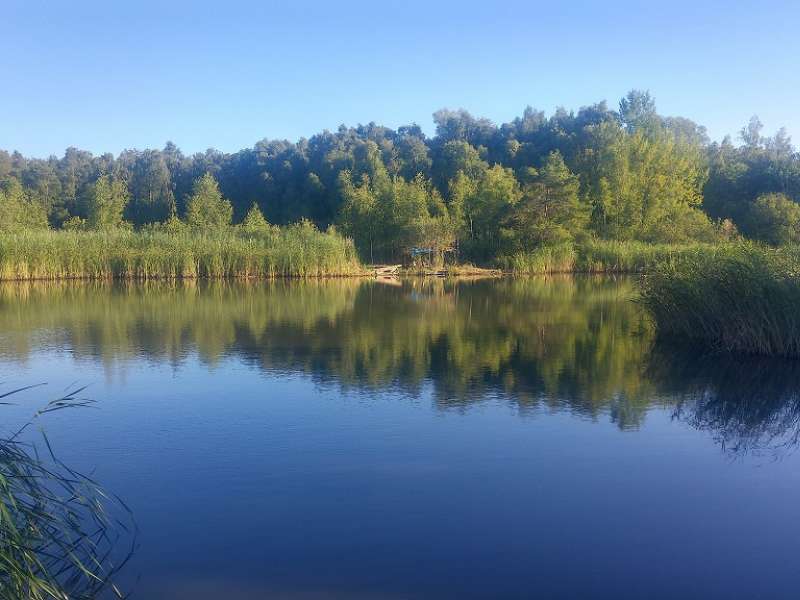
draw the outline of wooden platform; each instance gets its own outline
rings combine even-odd
[[[376,276],[380,276],[397,275],[401,269],[402,265],[398,264],[396,265],[375,265],[371,267],[371,268]]]

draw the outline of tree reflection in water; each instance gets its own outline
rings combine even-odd
[[[684,349],[653,347],[653,330],[643,309],[635,302],[635,281],[627,278],[595,277],[551,277],[473,281],[409,280],[397,285],[348,279],[262,282],[80,283],[18,284],[0,286],[0,360],[19,361],[44,348],[67,348],[79,360],[92,360],[117,369],[137,360],[169,363],[178,369],[193,356],[211,367],[228,358],[254,365],[269,373],[306,373],[321,384],[377,391],[389,389],[417,395],[430,388],[437,408],[459,411],[488,398],[502,398],[523,413],[538,410],[564,410],[591,419],[609,416],[621,429],[637,428],[651,407],[671,407],[679,420],[710,431],[728,451],[743,451],[792,446],[797,440],[798,367],[795,363],[696,356]]]

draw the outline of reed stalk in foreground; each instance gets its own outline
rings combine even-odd
[[[650,310],[660,336],[684,339],[717,350],[758,355],[800,358],[800,256],[797,249],[771,249],[747,243],[688,253],[678,260],[663,263],[642,279],[642,302]]]
[[[117,555],[120,532],[129,529],[127,524],[108,512],[112,505],[124,505],[108,497],[94,481],[72,469],[56,458],[46,437],[41,450],[24,436],[33,419],[15,431],[0,438],[0,599],[5,600],[89,600],[107,592],[120,599],[124,596],[112,581],[131,553],[123,555],[115,565],[112,557]],[[34,420],[43,414],[70,407],[84,406],[89,403],[71,394],[50,403],[34,416]],[[7,398],[22,389],[0,395],[0,402],[8,405]]]

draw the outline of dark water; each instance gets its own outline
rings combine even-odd
[[[99,401],[96,407],[49,414],[43,423],[61,459],[92,474],[131,506],[139,527],[139,547],[122,580],[138,599],[352,598],[797,598],[800,587],[800,463],[795,449],[800,423],[800,372],[795,363],[700,357],[689,351],[654,346],[650,325],[635,302],[632,280],[559,278],[450,283],[438,281],[391,284],[349,281],[198,285],[17,285],[0,287],[0,378],[6,387],[47,380],[48,387],[25,393],[18,406],[2,407],[10,424],[72,385],[90,385],[83,394]]]

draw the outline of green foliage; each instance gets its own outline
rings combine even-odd
[[[233,210],[231,203],[222,196],[216,181],[210,173],[206,173],[195,182],[192,194],[187,203],[186,220],[189,226],[198,230],[209,231],[221,230],[229,226],[232,220]]]
[[[748,242],[690,253],[675,261],[666,261],[643,279],[642,296],[662,336],[683,339],[719,350],[742,353],[790,357],[800,357],[800,269],[800,257],[796,250],[772,250]]]
[[[365,178],[360,185],[354,185],[350,171],[343,171],[339,177],[339,185],[343,199],[343,203],[339,217],[340,224],[344,232],[355,239],[361,256],[366,258],[372,263],[375,259],[376,245],[380,243],[382,230],[381,214],[375,194],[371,188],[369,178]]]
[[[340,224],[345,233],[355,238],[362,256],[372,262],[377,258],[394,260],[408,255],[413,248],[422,247],[432,249],[439,257],[454,244],[456,226],[436,189],[420,174],[410,181],[398,176],[390,177],[382,165],[377,165],[371,176],[363,173],[360,183],[355,184],[349,171],[340,174],[339,185],[344,200],[340,213]]]
[[[129,200],[129,195],[126,183],[122,180],[106,175],[101,175],[90,189],[87,209],[88,215],[87,224],[90,229],[104,230],[117,228],[123,225],[123,213]]]
[[[707,148],[710,166],[710,178],[704,189],[704,207],[711,217],[717,219],[730,219],[736,223],[744,234],[767,240],[785,238],[785,234],[773,233],[766,230],[771,219],[767,213],[776,211],[777,206],[756,209],[755,205],[762,196],[769,194],[780,194],[791,200],[800,201],[800,156],[795,151],[784,129],[779,130],[772,138],[761,135],[762,126],[757,117],[753,117],[740,134],[743,144],[737,147],[727,138],[720,144],[714,144]],[[781,217],[775,221],[780,228]],[[750,227],[755,227],[757,231],[751,232]]]
[[[120,169],[126,172],[132,197],[127,210],[129,220],[136,225],[164,220],[176,212],[176,207],[170,163],[174,168],[180,164],[182,158],[179,152],[168,144],[164,151],[146,150],[140,153],[133,151],[125,151],[119,156]]]
[[[781,245],[800,243],[800,204],[789,199],[786,195],[777,193],[761,195],[755,202],[751,209],[749,218],[744,221],[744,231],[750,236],[776,246]]]
[[[506,216],[521,198],[522,192],[512,170],[495,165],[482,172],[477,180],[471,179],[469,175],[464,174],[466,178],[456,179],[456,193],[465,195],[459,201],[463,207],[465,238],[462,244],[465,254],[485,261],[492,258],[505,249],[508,243],[508,231],[503,225]]]
[[[580,183],[578,177],[572,174],[558,151],[554,151],[548,156],[544,165],[540,171],[531,168],[527,171],[520,201],[514,205],[506,222],[514,237],[514,248],[518,251],[523,251],[536,246],[557,244],[571,241],[578,235],[585,230],[589,215],[588,207],[579,200]]]
[[[437,181],[441,189],[460,173],[474,180],[481,178],[489,166],[482,158],[478,150],[467,142],[462,140],[446,142],[438,153],[436,164]]]
[[[781,194],[790,201],[800,202],[800,159],[784,129],[767,138],[757,117],[741,130],[742,145],[710,143],[704,128],[685,118],[660,116],[650,93],[632,89],[614,112],[603,101],[572,113],[560,108],[549,116],[530,107],[510,122],[498,125],[462,110],[441,110],[434,113],[437,135],[428,139],[417,124],[391,129],[373,123],[321,133],[295,143],[266,139],[231,155],[213,150],[187,157],[171,142],[160,150],[126,151],[114,158],[69,148],[62,158],[30,159],[0,151],[0,184],[12,191],[0,197],[6,208],[0,211],[0,230],[41,227],[43,210],[52,226],[76,227],[75,218],[87,219],[89,228],[116,227],[122,197],[130,196],[123,212],[126,221],[141,229],[181,215],[192,229],[210,231],[227,228],[233,220],[246,219],[243,229],[265,227],[247,212],[256,202],[266,222],[284,226],[307,218],[322,230],[336,222],[353,239],[363,258],[371,260],[402,260],[416,246],[434,249],[439,256],[452,247],[460,260],[488,263],[503,256],[590,237],[658,243],[712,242],[737,232],[775,244],[793,243],[794,208],[782,200],[758,201],[764,194]],[[115,173],[109,189],[104,173]]]
[[[619,112],[620,120],[629,131],[644,130],[650,129],[658,127],[659,121],[654,100],[648,92],[639,90],[631,90],[620,102]]]
[[[695,242],[713,243],[722,239],[728,239],[732,234],[732,230],[724,231],[724,227],[733,227],[732,221],[725,225],[713,223],[705,213],[696,208],[685,207],[680,209],[675,208],[666,215],[650,224],[645,233],[638,238],[643,241],[658,244],[689,244]]]
[[[46,229],[48,225],[46,211],[38,204],[30,199],[22,185],[15,179],[9,179],[0,189],[0,231],[16,231],[26,229]]]
[[[187,224],[182,221],[176,216],[172,215],[167,220],[162,223],[159,223],[159,230],[165,233],[172,234],[179,234],[186,233],[188,228]]]
[[[266,232],[270,230],[270,225],[263,215],[257,204],[253,203],[241,224],[242,229],[247,232],[252,233]]]
[[[161,233],[176,235],[192,234],[193,230],[185,222],[179,219],[176,215],[172,215],[167,220],[160,222],[149,223],[139,228],[139,232],[146,234]]]
[[[585,151],[579,160],[587,186],[585,192],[593,205],[592,228],[603,237],[618,239],[646,239],[652,241],[672,241],[663,224],[700,206],[702,202],[702,189],[706,179],[706,171],[701,148],[663,128],[638,129],[629,134],[607,123],[591,132],[596,150]]]

